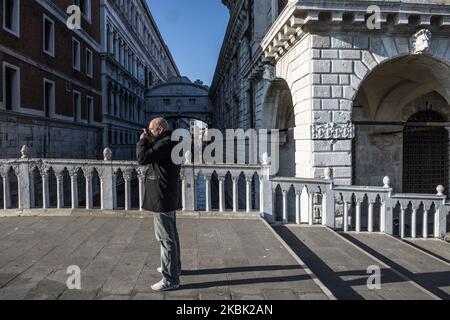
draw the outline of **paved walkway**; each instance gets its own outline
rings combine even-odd
[[[360,247],[373,255],[394,269],[400,272],[425,289],[442,299],[450,300],[450,263],[437,259],[426,253],[396,238],[383,234],[352,233],[346,237]]]
[[[274,228],[280,235],[293,249],[296,253],[312,271],[338,299],[351,299],[355,300],[368,299],[393,299],[397,300],[410,299],[433,299],[432,295],[411,282],[391,268],[383,264],[377,259],[363,251],[336,233],[326,228],[320,227],[294,226],[279,226]],[[369,275],[367,271],[369,266],[379,266],[381,270],[381,290],[368,290],[367,283]]]
[[[182,247],[183,274],[181,290],[162,294],[154,293],[149,286],[161,279],[156,270],[160,262],[159,258],[160,250],[153,233],[153,220],[149,218],[43,217],[29,218],[0,218],[0,299],[215,299],[324,299],[328,298],[283,245],[265,223],[259,220],[231,220],[181,218],[178,222]],[[67,277],[66,270],[72,264],[81,268],[81,291],[68,290],[66,285]]]

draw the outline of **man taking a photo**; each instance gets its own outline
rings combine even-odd
[[[137,160],[140,166],[148,166],[148,169],[145,181],[145,192],[144,196],[143,209],[154,212],[154,224],[156,239],[160,242],[161,248],[161,266],[157,271],[163,274],[163,279],[159,282],[153,285],[152,289],[156,291],[166,291],[178,289],[180,284],[181,265],[180,246],[178,233],[176,225],[176,211],[182,208],[181,201],[181,188],[180,173],[181,167],[174,164],[171,158],[171,153],[177,142],[171,142],[171,131],[169,131],[169,126],[166,120],[162,118],[157,118],[150,122],[148,129],[144,129],[137,144]]]

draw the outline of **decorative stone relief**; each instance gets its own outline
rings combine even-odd
[[[269,64],[265,64],[263,68],[263,79],[266,80],[271,81],[275,80],[276,76],[276,73],[275,68],[273,65]]]
[[[431,43],[432,33],[427,29],[422,29],[415,33],[412,37],[412,46],[414,51],[412,52],[415,54],[422,54],[428,51],[431,45]]]
[[[355,126],[350,123],[345,124],[347,125],[337,124],[333,122],[325,124],[315,124],[311,126],[312,134],[312,140],[332,140],[353,139],[355,136]]]

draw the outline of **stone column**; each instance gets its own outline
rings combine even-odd
[[[412,213],[411,232],[411,236],[412,238],[416,238],[417,236],[417,207],[413,206],[415,205],[413,203]]]
[[[42,189],[43,205],[43,209],[48,209],[50,204],[49,202],[50,197],[49,196],[49,172],[47,168],[46,168],[42,170],[41,169],[42,185]]]
[[[312,191],[310,191],[309,196],[309,207],[308,205],[309,211],[309,225],[312,226],[314,225],[314,192]]]
[[[400,234],[400,238],[404,239],[405,237],[405,223],[406,207],[402,205],[401,208],[401,210],[399,222]]]
[[[348,203],[344,198],[344,203],[343,222],[343,226],[344,232],[348,232],[348,212],[349,210]]]
[[[85,189],[86,195],[86,209],[89,210],[93,208],[93,193],[92,184],[93,168],[84,168],[83,170],[85,178],[86,186],[86,191]]]
[[[368,216],[368,232],[373,232],[373,224],[374,206],[375,203],[371,201],[369,201]]]
[[[125,183],[125,211],[127,211],[131,210],[131,183],[132,173],[130,169],[127,169],[123,171],[123,176]]]
[[[72,209],[76,209],[78,206],[78,182],[77,184],[78,169],[76,168],[72,169],[71,169],[69,173],[70,174],[71,182],[71,203]]]
[[[57,187],[57,208],[60,209],[64,207],[64,171],[61,171],[56,173]]]
[[[252,189],[251,190],[252,184],[252,178],[250,177],[246,177],[246,212],[249,213],[252,211],[251,197],[251,193]]]
[[[423,225],[422,232],[423,238],[428,238],[428,211],[424,206],[423,219]]]
[[[3,205],[5,210],[10,208],[11,206],[10,187],[10,185],[8,173],[9,172],[6,168],[4,171],[0,172],[3,182]]]
[[[300,203],[301,199],[301,191],[297,191],[295,192],[296,198],[295,202],[296,216],[296,224],[301,224],[301,207]]]
[[[205,175],[205,210],[206,212],[210,212],[211,210],[211,189],[210,185],[211,177]]]
[[[283,212],[283,223],[286,224],[288,223],[288,213],[287,198],[288,190],[282,190],[283,198],[283,204],[282,208]]]
[[[235,212],[235,214],[238,210],[238,177],[234,177],[233,175],[232,179],[233,189],[233,212]]]
[[[361,232],[361,207],[362,201],[358,199],[356,201],[356,213],[355,230],[357,232]]]
[[[219,177],[219,212],[223,213],[225,210],[225,192],[224,187],[225,177]]]

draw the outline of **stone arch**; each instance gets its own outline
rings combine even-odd
[[[280,129],[279,169],[278,175],[281,176],[291,177],[295,176],[295,141],[294,137],[295,117],[294,106],[291,91],[286,81],[280,78],[270,82],[262,108],[262,128],[269,129]]]
[[[351,108],[352,118],[356,128],[356,136],[354,140],[352,153],[353,159],[353,179],[355,184],[372,185],[379,185],[385,175],[390,175],[395,191],[403,191],[404,143],[404,128],[409,118],[416,113],[429,107],[446,116],[450,120],[450,63],[429,54],[418,55],[404,54],[375,64],[371,68],[367,68],[364,77],[352,76],[352,88],[356,90],[352,95]],[[441,126],[445,128],[445,123]]]

